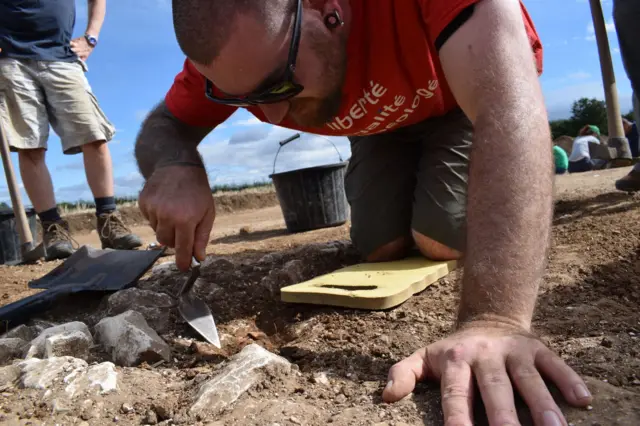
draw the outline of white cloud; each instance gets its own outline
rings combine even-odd
[[[231,123],[235,126],[247,127],[248,126],[255,126],[264,124],[264,123],[254,116],[253,116],[246,119],[235,121],[237,122]]]
[[[92,193],[87,183],[86,182],[82,182],[77,184],[65,186],[58,189],[55,193],[57,201],[71,201],[71,202],[83,200],[89,200],[93,199]]]
[[[137,193],[141,188],[144,182],[143,177],[136,171],[127,174],[119,176],[114,179],[115,188],[117,194],[121,194],[128,195],[133,193]]]
[[[217,184],[250,182],[266,180],[273,171],[274,160],[279,147],[279,142],[296,133],[294,131],[276,126],[270,126],[267,132],[255,133],[253,139],[240,142],[231,143],[231,139],[219,140],[205,140],[201,146],[200,151],[205,161],[212,185]],[[338,155],[333,147],[324,137],[311,134],[302,134],[301,138],[281,148],[275,168],[276,172],[281,172],[308,167],[335,163],[339,161]],[[350,158],[350,146],[347,138],[329,138],[337,147],[343,160]]]
[[[550,119],[568,118],[571,114],[571,106],[574,101],[583,97],[600,99],[604,100],[604,90],[601,81],[586,81],[582,83],[570,84],[558,89],[545,91],[545,101]],[[619,94],[619,102],[622,111],[628,111],[632,106],[630,93],[621,91]]]
[[[82,159],[80,159],[75,161],[61,165],[60,165],[56,167],[56,171],[73,170],[84,170],[84,163]]]
[[[583,71],[577,71],[579,72],[570,73],[568,76],[569,79],[574,80],[583,80],[587,79],[591,77],[591,74],[587,72]]]
[[[593,22],[590,22],[587,27],[587,31],[588,35],[585,38],[586,40],[591,41],[595,41],[596,39],[595,30]],[[605,28],[607,33],[615,33],[615,24],[612,18],[607,21],[605,21]]]

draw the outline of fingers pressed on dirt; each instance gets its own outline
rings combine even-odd
[[[524,358],[518,358],[508,359],[507,363],[507,367],[512,380],[516,388],[526,403],[531,413],[536,425],[546,426],[554,421],[558,424],[566,425],[566,421],[561,411],[555,402],[546,384],[535,366],[533,357],[528,357]]]
[[[593,398],[584,382],[579,375],[558,356],[546,348],[536,353],[535,365],[540,372],[554,383],[560,390],[567,402],[575,406],[587,406],[592,402]]]
[[[421,350],[393,366],[390,370],[388,376],[388,382],[383,392],[382,396],[384,401],[389,403],[398,401],[413,391],[417,382],[423,380],[426,376],[425,350]]]
[[[175,242],[176,264],[179,270],[184,271],[189,270],[194,252],[194,241],[195,227],[190,225],[183,225],[176,228]]]
[[[499,353],[493,353],[476,361],[473,367],[473,372],[476,378],[482,399],[485,405],[488,419],[491,426],[514,425],[518,425],[519,421],[516,412],[512,385],[506,370],[505,362],[499,358]]]
[[[444,416],[445,424],[470,426],[473,425],[473,377],[471,368],[465,361],[459,360],[446,360],[443,369],[441,380],[441,387],[442,407]]]

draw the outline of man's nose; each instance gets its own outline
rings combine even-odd
[[[283,121],[286,116],[288,112],[290,107],[288,102],[278,102],[280,103],[268,104],[260,105],[260,109],[262,110],[266,117],[269,122],[273,124],[278,124]]]

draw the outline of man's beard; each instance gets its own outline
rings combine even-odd
[[[337,47],[330,45],[319,37],[312,37],[313,43],[312,47],[319,57],[321,61],[326,66],[322,74],[324,81],[328,82],[326,86],[331,88],[327,95],[320,99],[313,99],[295,98],[290,101],[291,105],[289,116],[296,124],[308,127],[321,127],[332,120],[338,113],[342,104],[342,91],[346,75],[347,64],[346,51],[346,40],[340,40]]]

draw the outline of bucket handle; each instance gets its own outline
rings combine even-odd
[[[279,147],[273,162],[273,175],[275,172],[276,162],[281,149],[286,145],[300,138],[301,134],[297,132],[296,134],[286,139],[279,142]],[[329,142],[334,148],[339,157],[339,161],[343,163],[343,159],[336,145],[328,138],[321,135],[316,135]]]

